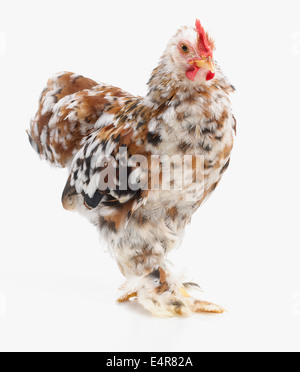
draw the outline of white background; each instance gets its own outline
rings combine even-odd
[[[161,0],[141,1],[55,1],[24,1],[0,0],[0,70],[1,172],[0,297],[0,350],[97,351],[300,351],[300,324],[299,151],[300,121],[299,109],[300,55],[300,0],[272,1]],[[198,212],[187,231],[183,247],[170,257],[180,270],[201,284],[210,298],[229,309],[225,316],[197,315],[187,319],[155,319],[135,304],[116,305],[117,289],[123,279],[111,257],[100,246],[97,232],[83,217],[62,210],[60,198],[67,177],[66,170],[57,170],[40,161],[29,146],[25,131],[37,108],[37,100],[48,78],[54,72],[67,70],[116,85],[135,94],[145,94],[147,81],[169,39],[181,25],[193,25],[197,16],[216,39],[217,50],[215,56],[238,90],[232,100],[238,123],[238,134],[230,168],[214,195]]]

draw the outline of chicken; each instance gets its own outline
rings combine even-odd
[[[65,209],[76,211],[84,215],[97,226],[126,280],[119,303],[134,298],[155,316],[175,316],[203,312],[223,313],[223,307],[193,298],[187,291],[190,284],[181,282],[172,272],[166,260],[167,254],[181,243],[185,228],[194,213],[215,189],[229,165],[236,127],[236,121],[232,113],[229,97],[234,88],[223,74],[213,57],[214,43],[197,19],[195,27],[182,27],[170,41],[157,67],[153,72],[148,84],[148,94],[144,97],[136,97],[118,88],[97,82],[69,72],[57,74],[51,78],[41,96],[39,109],[28,132],[30,143],[42,158],[60,167],[66,167],[69,171],[69,177],[63,192],[62,202]]]

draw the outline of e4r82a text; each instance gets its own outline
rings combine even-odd
[[[192,361],[190,357],[186,358],[182,357],[161,357],[159,358],[155,357],[151,357],[151,367],[193,367],[193,365]]]

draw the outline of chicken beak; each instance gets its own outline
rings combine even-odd
[[[199,68],[204,68],[212,72],[213,73],[215,73],[215,66],[213,61],[211,57],[207,57],[209,58],[203,59],[190,61],[190,64],[198,67]]]

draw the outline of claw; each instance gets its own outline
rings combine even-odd
[[[117,301],[119,303],[123,303],[127,302],[132,298],[137,297],[137,292],[133,292],[135,293],[132,293],[125,295],[124,296],[119,298]]]

